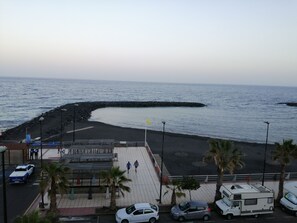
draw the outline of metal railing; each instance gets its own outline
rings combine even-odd
[[[232,174],[234,175],[228,174],[224,174],[223,181],[226,182],[249,182],[254,181],[252,182],[262,181],[263,173],[253,173],[249,174]],[[192,177],[197,180],[201,183],[216,182],[217,178],[217,175],[188,175],[185,177]],[[268,181],[278,181],[280,177],[280,173],[265,173],[265,180]],[[297,179],[297,172],[287,172],[285,176],[285,180],[290,180]],[[171,181],[175,179],[184,179],[182,178],[186,176],[168,176],[169,180]]]

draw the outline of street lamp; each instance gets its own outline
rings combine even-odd
[[[63,134],[63,125],[62,121],[63,121],[62,117],[62,113],[67,111],[67,109],[62,109],[60,110],[61,114],[61,124],[60,139],[60,149],[62,149]]]
[[[73,111],[73,142],[75,142],[75,128],[76,114],[76,107],[78,107],[78,104],[74,104]]]
[[[263,122],[267,125],[266,140],[265,146],[264,157],[263,169],[262,182],[262,186],[264,186],[265,175],[266,163],[266,158],[267,146],[268,140],[269,124],[271,124],[267,121]]]
[[[165,126],[166,122],[164,121],[162,121],[163,127],[163,131],[162,144],[161,159],[161,168],[160,183],[160,187],[159,202],[161,205],[162,201],[162,191],[163,175],[163,160],[164,146],[164,142],[165,130]]]
[[[7,223],[7,207],[6,190],[5,173],[5,163],[4,154],[7,149],[8,148],[4,146],[0,146],[0,152],[2,155],[2,172],[3,188],[3,201],[4,223]]]
[[[40,143],[41,157],[41,170],[43,166],[43,145],[42,140],[43,142],[42,131],[42,122],[44,121],[44,117],[42,115],[39,119],[40,127]]]

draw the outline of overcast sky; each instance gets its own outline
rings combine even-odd
[[[0,0],[0,76],[39,77],[69,78],[111,80],[192,83],[243,84],[297,86],[297,0],[207,0],[203,1],[195,0],[150,0],[146,1],[138,0],[117,1],[109,0],[104,1],[96,0],[51,0],[47,1],[35,0]]]

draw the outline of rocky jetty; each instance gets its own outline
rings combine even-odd
[[[91,117],[91,112],[95,110],[100,108],[111,107],[127,107],[131,108],[150,107],[202,107],[206,106],[205,104],[192,102],[169,102],[147,101],[140,102],[136,101],[101,101],[99,102],[86,102],[72,103],[61,106],[44,113],[41,115],[44,117],[44,121],[42,123],[44,137],[55,135],[60,133],[61,125],[61,114],[62,116],[62,125],[66,126],[72,122],[73,122],[74,112],[75,107],[75,118],[76,122],[86,121]],[[14,128],[10,129],[4,132],[2,136],[2,140],[14,140],[18,141],[25,138],[26,130],[30,133],[32,137],[39,136],[40,128],[40,124],[39,120],[41,116],[39,116]]]

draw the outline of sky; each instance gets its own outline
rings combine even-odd
[[[131,81],[189,83],[264,85],[297,86],[297,0],[291,0],[164,0],[101,0],[52,0],[48,1],[32,0],[0,0],[0,76],[11,77],[29,77],[87,79]]]

